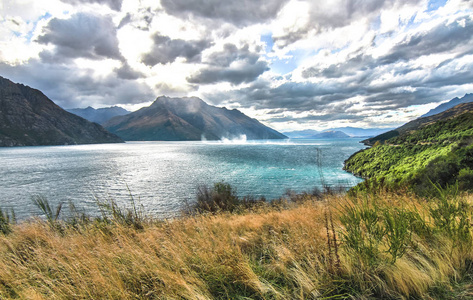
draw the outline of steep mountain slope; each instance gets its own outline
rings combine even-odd
[[[90,107],[84,108],[65,109],[69,112],[79,116],[85,119],[95,123],[102,124],[116,116],[121,116],[127,114],[131,112],[119,107],[115,106],[111,107],[95,109],[89,106]]]
[[[432,182],[445,187],[458,182],[461,189],[473,189],[473,103],[465,103],[433,116],[417,119],[393,131],[398,134],[393,137],[375,137],[376,143],[373,147],[357,152],[346,161],[344,169],[364,178],[381,180],[389,186],[408,186],[417,191],[425,192],[433,189]]]
[[[442,112],[454,107],[459,104],[473,102],[473,94],[465,94],[465,96],[461,98],[456,97],[449,101],[438,106],[427,113],[421,116],[421,117],[425,117],[434,115]]]
[[[248,139],[283,139],[287,137],[236,110],[231,110],[210,106],[200,99],[195,97],[187,98],[171,98],[163,96],[157,98],[153,104],[130,114],[113,118],[104,124],[104,127],[126,140],[165,140],[174,141],[207,139],[208,140],[218,140],[224,138],[237,138],[243,135]]]
[[[424,127],[434,123],[440,120],[444,120],[448,119],[453,118],[466,112],[473,110],[473,102],[461,104],[442,112],[435,115],[424,117],[419,118],[407,123],[399,128],[395,129],[374,137],[361,141],[365,144],[370,146],[375,144],[378,140],[380,142],[384,142],[390,139],[402,135],[407,134],[412,131],[418,130]]]
[[[105,130],[102,126],[88,121],[80,117],[65,111],[50,100],[40,91],[21,84],[16,84],[7,79],[0,77],[0,146],[20,146],[43,145],[85,144],[94,143],[110,143],[123,142],[119,137]]]

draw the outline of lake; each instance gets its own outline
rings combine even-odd
[[[38,214],[38,210],[32,203],[32,198],[36,195],[44,196],[52,204],[72,202],[78,207],[93,215],[97,213],[96,198],[103,200],[113,199],[122,204],[129,203],[131,193],[139,204],[149,213],[162,217],[173,216],[181,210],[184,201],[194,201],[198,185],[212,186],[215,182],[223,181],[229,183],[237,189],[238,195],[264,196],[268,199],[279,198],[289,189],[299,192],[310,191],[323,185],[351,187],[362,180],[342,170],[344,160],[357,151],[364,148],[359,139],[333,139],[327,140],[236,141],[214,142],[128,142],[124,144],[110,144],[0,148],[0,208],[5,209],[13,208],[19,219]]]

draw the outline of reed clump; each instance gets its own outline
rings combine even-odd
[[[0,299],[344,299],[349,298],[372,299],[406,299],[467,298],[473,290],[467,283],[473,273],[473,257],[471,231],[472,197],[467,194],[453,194],[439,189],[439,196],[431,199],[421,198],[407,193],[395,193],[383,191],[352,195],[331,193],[294,197],[299,201],[281,200],[276,203],[261,202],[246,209],[227,211],[220,209],[209,214],[196,213],[172,220],[160,220],[147,216],[135,208],[120,208],[113,202],[100,207],[105,210],[102,216],[94,218],[76,214],[64,219],[56,218],[57,208],[49,207],[52,219],[36,219],[16,224],[7,221],[10,230],[0,233]]]

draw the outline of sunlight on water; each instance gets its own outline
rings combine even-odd
[[[344,160],[364,146],[354,139],[328,140],[293,140],[247,141],[243,138],[229,141],[183,142],[133,142],[121,144],[4,148],[0,148],[0,208],[13,208],[21,218],[37,213],[31,202],[32,195],[44,195],[52,204],[71,201],[91,213],[97,213],[95,198],[104,199],[114,199],[123,204],[130,200],[128,186],[138,202],[142,204],[146,211],[162,216],[172,215],[180,210],[184,201],[194,201],[197,186],[205,184],[209,185],[222,180],[235,186],[239,195],[265,196],[270,199],[278,198],[289,188],[297,192],[308,191],[321,186],[321,177],[329,186],[352,186],[361,180],[342,170]]]

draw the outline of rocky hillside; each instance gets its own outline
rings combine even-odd
[[[236,109],[230,110],[209,105],[197,97],[185,98],[171,98],[163,96],[157,98],[153,104],[130,114],[113,118],[104,124],[105,128],[126,140],[135,141],[152,141],[159,140],[174,141],[197,140],[214,140],[238,138],[245,135],[247,139],[284,139],[286,136],[245,115]]]
[[[67,109],[65,110],[69,112],[79,116],[85,119],[99,124],[103,124],[112,118],[116,116],[121,116],[127,114],[131,112],[116,106],[103,108],[95,109],[90,106],[86,108],[81,108]]]
[[[119,137],[105,130],[102,126],[88,121],[80,117],[65,111],[50,100],[40,91],[21,84],[16,84],[7,79],[0,77],[0,146],[23,146],[46,145],[90,144],[95,143],[110,143],[123,142]]]

